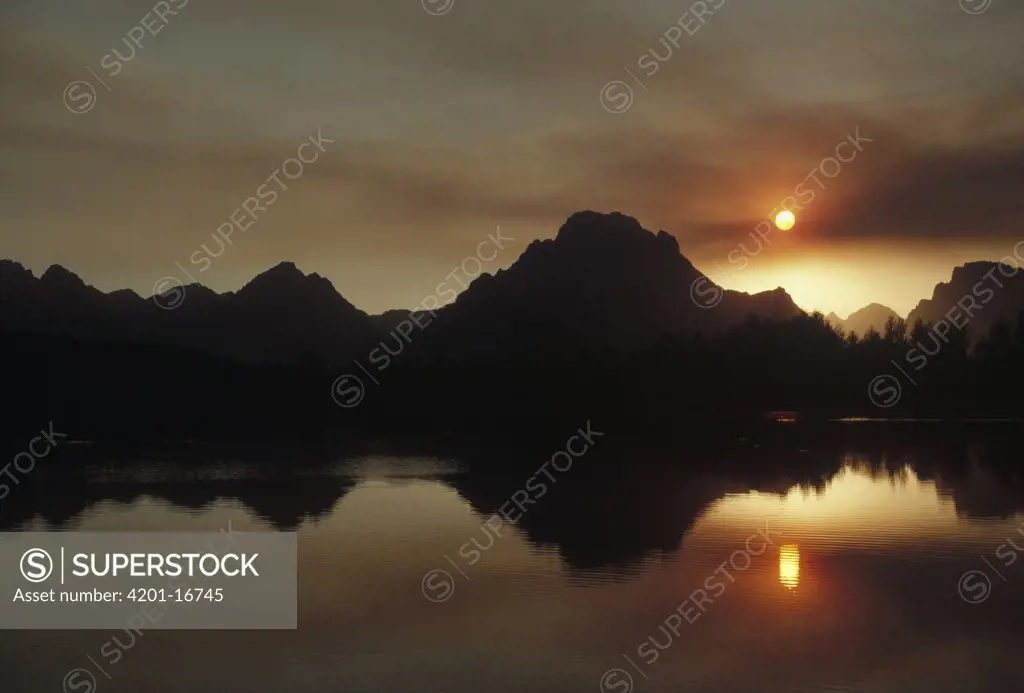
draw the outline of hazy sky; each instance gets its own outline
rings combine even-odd
[[[416,305],[497,227],[516,240],[486,268],[507,267],[533,238],[551,237],[574,210],[621,211],[678,237],[683,253],[717,282],[747,291],[785,286],[801,306],[846,314],[874,300],[905,313],[962,261],[1004,257],[1024,235],[1024,3],[1013,0],[728,0],[700,23],[689,0],[515,0],[200,0],[136,1],[5,0],[0,6],[0,252],[39,272],[61,263],[104,291],[128,286],[148,297],[161,276],[192,277],[218,290],[235,289],[256,273],[284,259],[328,277],[345,297],[369,312]],[[332,143],[302,150],[309,162],[285,190],[270,182],[278,197],[203,271],[193,260],[202,243],[216,253],[212,235],[318,129]],[[774,231],[769,245],[741,269],[728,258],[766,216],[802,183],[817,192],[788,236]],[[859,130],[862,149],[837,171],[821,161]]]

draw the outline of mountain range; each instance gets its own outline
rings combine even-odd
[[[553,239],[534,241],[508,269],[479,276],[450,304],[416,318],[428,342],[452,358],[471,357],[537,349],[638,350],[671,335],[717,332],[756,318],[778,322],[803,314],[783,288],[751,295],[719,288],[681,254],[676,238],[665,232],[651,233],[629,216],[585,211],[571,215]],[[410,312],[396,309],[380,315],[369,315],[345,299],[326,278],[301,271],[288,261],[261,273],[236,292],[217,293],[196,283],[147,299],[129,290],[102,293],[63,267],[53,265],[38,278],[17,262],[0,259],[0,327],[12,333],[53,334],[77,339],[140,343],[174,347],[247,362],[291,362],[312,358],[332,365],[363,356],[385,339],[401,339],[394,329]],[[988,296],[980,286],[990,276],[993,296],[975,313],[969,329],[974,336],[984,335],[1000,317],[1013,321],[1024,306],[1024,276],[998,263],[976,262],[954,269],[950,282],[939,284],[930,299],[922,300],[907,320],[939,321],[966,295]],[[862,335],[871,327],[881,332],[892,310],[874,303],[843,320],[832,314],[827,320]]]
[[[653,235],[626,215],[582,212],[571,216],[554,239],[533,242],[509,269],[479,276],[452,302],[421,321],[425,329],[431,320],[439,325],[428,330],[431,342],[451,340],[446,346],[468,353],[522,347],[557,340],[599,348],[640,348],[679,331],[714,331],[740,322],[752,314],[765,319],[786,319],[802,312],[783,289],[753,295],[720,289],[708,280],[706,291],[720,304],[706,311],[689,299],[691,286],[703,276],[680,252],[675,238],[663,231]],[[218,293],[195,283],[146,299],[129,290],[101,293],[61,266],[52,266],[38,278],[17,262],[2,259],[0,269],[0,326],[10,331],[55,334],[89,340],[112,340],[168,345],[250,362],[288,362],[311,356],[329,363],[341,363],[364,355],[410,313],[396,309],[377,316],[369,315],[349,303],[326,278],[302,272],[288,261],[261,273],[236,292]]]

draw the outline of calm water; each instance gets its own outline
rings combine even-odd
[[[7,530],[216,530],[231,525],[235,530],[299,530],[299,630],[282,632],[146,632],[137,639],[118,631],[0,632],[0,690],[18,693],[58,692],[69,669],[92,670],[98,692],[196,693],[234,691],[265,693],[416,691],[464,692],[767,691],[1018,692],[1024,690],[1024,564],[1006,542],[1024,547],[1024,497],[1018,477],[989,469],[980,450],[967,445],[941,464],[923,454],[841,451],[810,462],[813,451],[795,452],[786,472],[722,470],[714,464],[686,471],[672,461],[639,454],[620,460],[578,458],[517,521],[492,532],[480,526],[533,475],[542,458],[500,473],[480,471],[477,459],[373,455],[322,464],[259,465],[224,462],[184,471],[161,461],[90,465],[81,473],[43,471],[43,483],[2,506]],[[115,636],[123,646],[114,664],[100,650]]]

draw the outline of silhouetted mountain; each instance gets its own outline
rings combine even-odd
[[[342,297],[327,279],[315,274],[305,275],[291,263],[282,263],[257,276],[237,292],[218,294],[198,284],[177,287],[153,299],[145,299],[126,289],[107,294],[85,284],[80,278],[60,266],[52,266],[38,279],[18,263],[0,260],[0,325],[9,331],[60,335],[80,339],[146,343],[184,348],[249,362],[289,362],[311,355],[328,362],[341,362],[365,352],[380,331],[369,317]]]
[[[907,325],[912,328],[917,321],[935,324],[942,321],[954,327],[968,323],[966,329],[970,344],[988,337],[992,329],[998,321],[1003,320],[1012,332],[1017,323],[1018,316],[1024,309],[1024,276],[1019,269],[998,262],[973,262],[954,268],[950,282],[941,283],[936,286],[931,299],[922,300],[907,317]]]
[[[664,336],[690,332],[715,332],[754,316],[781,321],[802,313],[783,289],[752,295],[726,290],[719,304],[708,310],[698,306],[690,296],[695,281],[704,276],[681,254],[676,239],[662,230],[655,234],[644,229],[637,220],[619,213],[604,214],[586,210],[570,216],[554,239],[534,241],[511,267],[492,275],[482,275],[438,316],[438,328],[431,328],[432,338],[440,337],[449,356],[454,352],[483,356],[533,349],[569,351],[585,346],[590,349],[633,349],[651,345]],[[710,296],[721,289],[709,282],[704,288]]]
[[[847,334],[854,333],[861,337],[872,329],[880,334],[884,333],[886,324],[890,317],[900,318],[895,311],[883,305],[877,303],[873,303],[852,313],[845,320],[840,318],[835,313],[831,313],[825,318],[829,323],[837,327],[841,327]]]

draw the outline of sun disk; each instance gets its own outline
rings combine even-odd
[[[776,215],[775,220],[775,224],[780,230],[787,231],[793,227],[795,223],[795,216],[790,210],[783,210]]]

